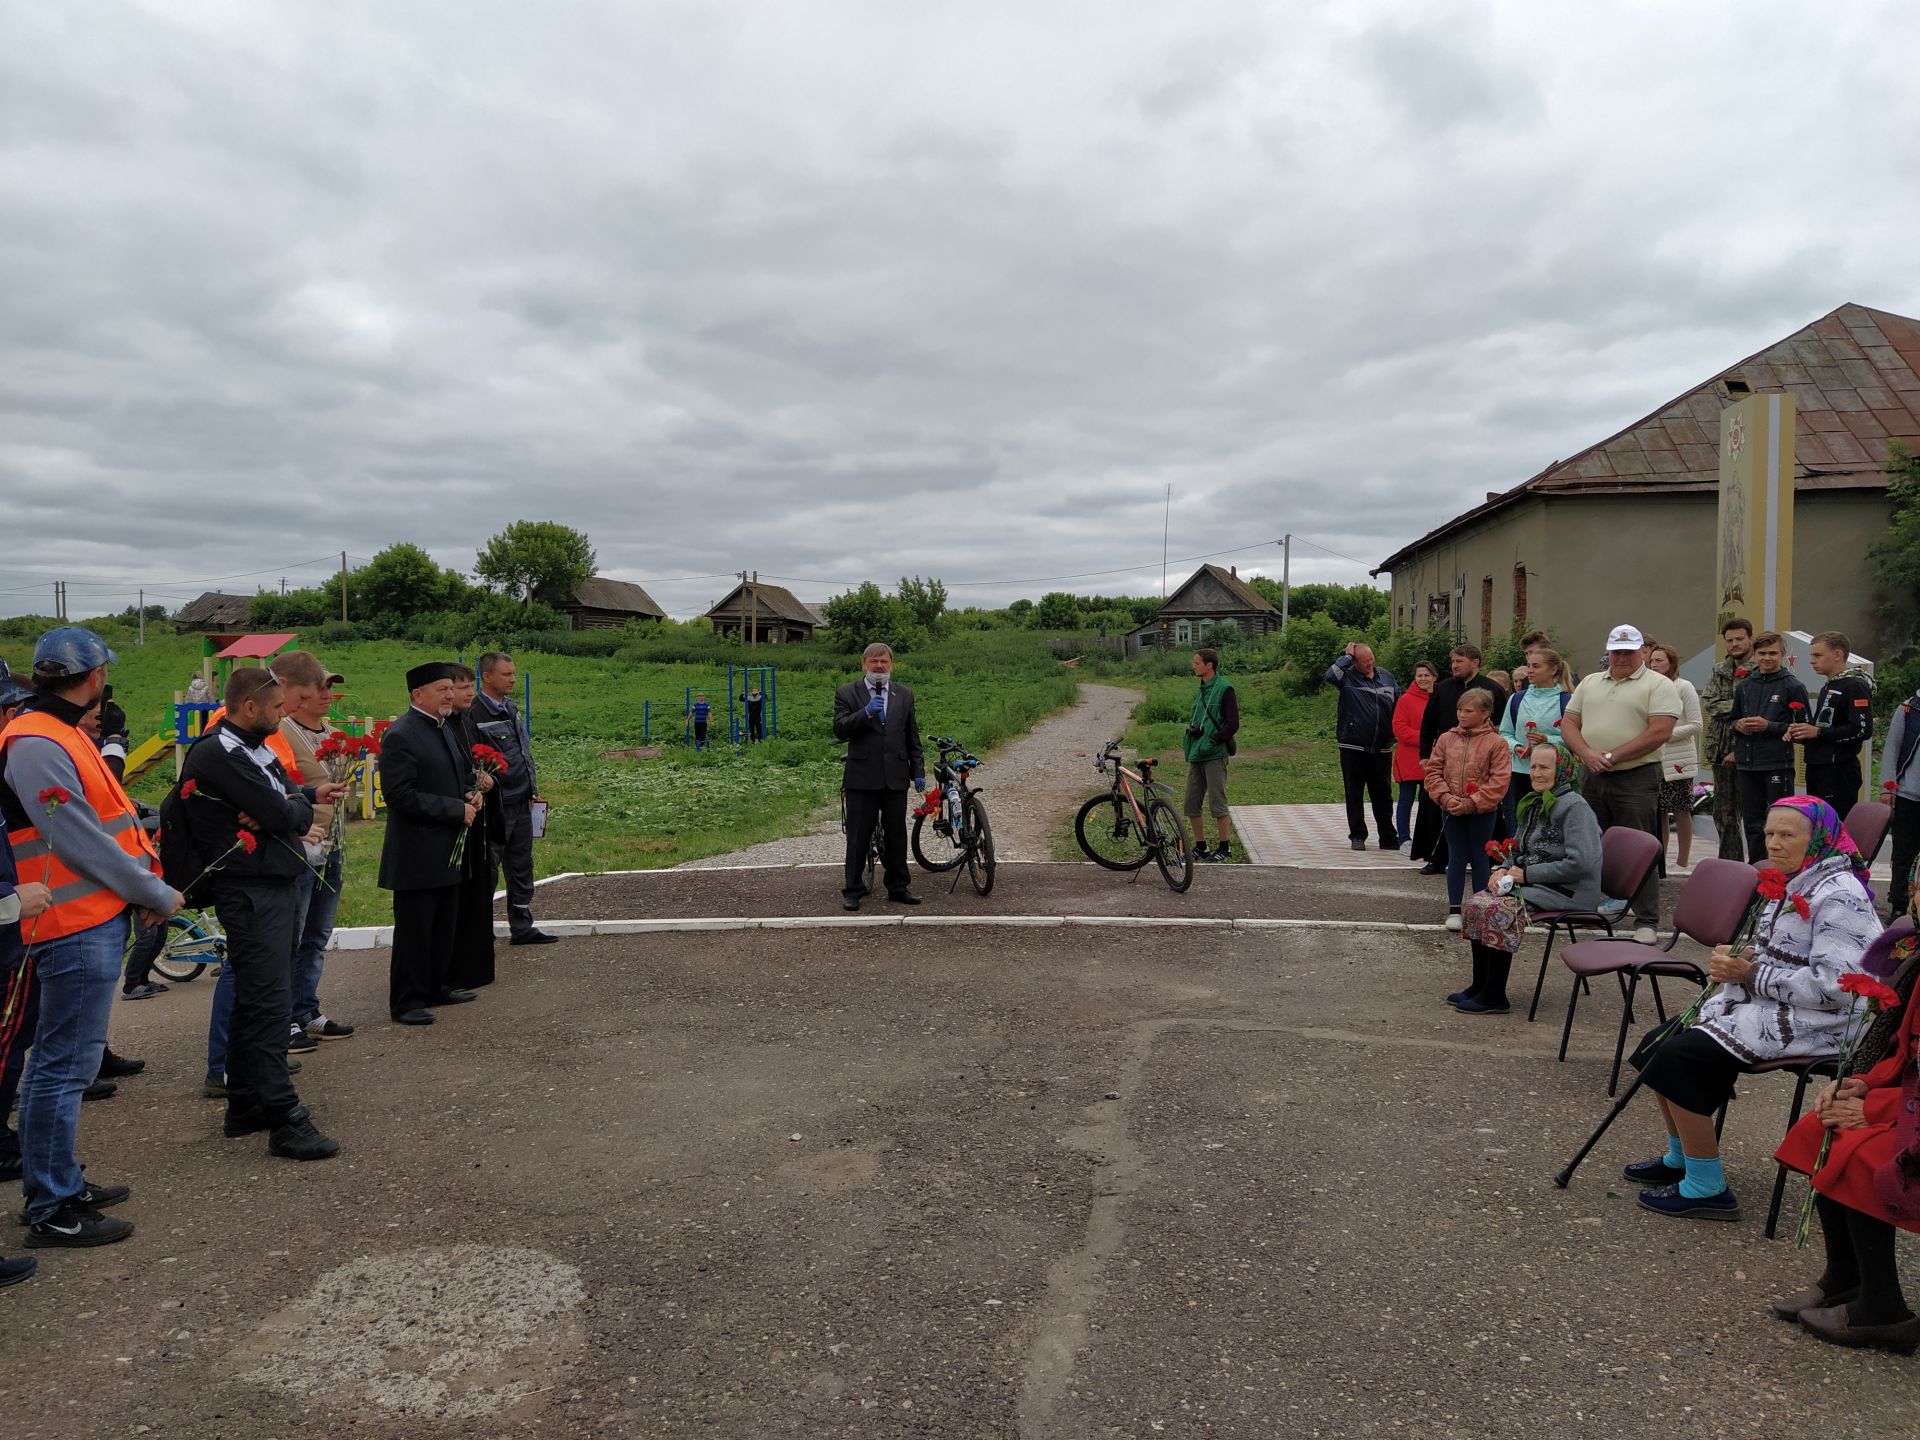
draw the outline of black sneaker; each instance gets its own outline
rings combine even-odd
[[[71,1198],[68,1203],[95,1210],[105,1209],[123,1202],[130,1197],[131,1191],[129,1186],[84,1183],[81,1192]],[[24,1205],[13,1217],[15,1224],[27,1225],[27,1213]]]
[[[293,1024],[290,1029],[287,1047],[288,1054],[307,1053],[318,1049],[319,1041],[308,1033],[305,1027]]]
[[[557,943],[559,937],[548,934],[537,929],[532,929],[510,936],[509,945],[540,945]]]
[[[272,1131],[269,1143],[269,1153],[273,1156],[301,1161],[323,1160],[337,1155],[339,1148],[338,1142],[320,1133],[303,1110],[296,1113],[299,1118],[292,1118]]]
[[[334,1021],[322,1013],[307,1024],[307,1034],[320,1041],[330,1041],[348,1038],[355,1033],[355,1026]]]
[[[96,1210],[80,1204],[77,1197],[64,1202],[51,1216],[29,1227],[23,1243],[27,1248],[80,1248],[113,1243],[132,1235],[134,1227],[130,1222],[104,1217]]]
[[[203,1098],[214,1099],[227,1099],[228,1093],[224,1073],[209,1071],[204,1079],[201,1094]]]
[[[117,1083],[109,1080],[97,1080],[83,1091],[81,1097],[83,1102],[101,1100],[112,1096],[117,1093]]]
[[[21,1179],[23,1164],[21,1155],[17,1152],[0,1157],[0,1181],[8,1181]]]
[[[170,987],[164,983],[154,982],[146,982],[134,986],[123,988],[121,995],[122,1000],[139,1000],[167,993]]]
[[[143,1060],[133,1059],[116,1054],[108,1047],[103,1052],[103,1057],[96,1079],[110,1080],[138,1074],[144,1070],[147,1063]]]
[[[1210,857],[1213,862],[1220,863],[1230,863],[1232,854],[1230,843],[1223,843],[1215,848]]]
[[[37,1260],[31,1257],[21,1257],[14,1259],[0,1258],[0,1288],[6,1288],[30,1278],[37,1270]]]
[[[1206,844],[1202,843],[1194,846],[1192,852],[1192,857],[1195,862],[1211,862],[1215,857]]]

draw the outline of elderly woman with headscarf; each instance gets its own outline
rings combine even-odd
[[[1781,1164],[1810,1175],[1826,1248],[1826,1270],[1809,1288],[1773,1303],[1772,1312],[1830,1343],[1858,1347],[1872,1346],[1910,1355],[1920,1348],[1920,1324],[1901,1292],[1894,1249],[1895,1227],[1920,1233],[1920,1006],[1909,996],[1893,1048],[1875,1068],[1829,1085],[1818,1097],[1814,1112],[1802,1117],[1776,1152]],[[1910,932],[1894,946],[1882,974],[1892,974],[1920,948],[1920,935]],[[1833,1142],[1823,1164],[1819,1157],[1822,1137],[1830,1132]],[[1912,897],[1910,915],[1920,927],[1920,896]]]
[[[1576,789],[1577,762],[1546,740],[1533,741],[1526,764],[1530,787],[1518,801],[1514,856],[1509,865],[1491,872],[1487,889],[1470,898],[1463,908],[1463,929],[1472,947],[1473,967],[1470,987],[1447,997],[1447,1002],[1465,1014],[1505,1014],[1511,1008],[1505,991],[1513,956],[1523,934],[1527,909],[1593,909],[1601,902],[1601,828],[1592,809]]]
[[[1643,1186],[1640,1205],[1667,1216],[1737,1220],[1739,1203],[1724,1180],[1713,1116],[1729,1098],[1743,1067],[1765,1061],[1819,1058],[1837,1053],[1847,1026],[1850,1000],[1839,985],[1843,977],[1860,971],[1865,950],[1881,930],[1867,886],[1867,864],[1831,807],[1814,797],[1799,794],[1776,801],[1767,812],[1764,835],[1770,865],[1788,877],[1782,899],[1761,899],[1754,944],[1714,949],[1707,972],[1715,989],[1700,1007],[1695,1024],[1673,1035],[1646,1059],[1643,1074],[1666,1120],[1667,1150],[1663,1155],[1625,1167],[1624,1178]]]

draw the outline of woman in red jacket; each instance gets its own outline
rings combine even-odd
[[[1391,771],[1398,787],[1396,829],[1403,850],[1410,846],[1413,809],[1424,778],[1423,766],[1418,752],[1422,722],[1437,675],[1434,667],[1423,661],[1415,665],[1412,684],[1397,700],[1392,719],[1392,726],[1396,744]]]
[[[1776,1155],[1788,1167],[1811,1175],[1827,1254],[1826,1269],[1812,1287],[1773,1303],[1774,1313],[1830,1343],[1859,1347],[1872,1346],[1910,1355],[1920,1348],[1920,1321],[1907,1305],[1899,1284],[1894,1243],[1894,1227],[1920,1233],[1920,1003],[1909,1002],[1894,1051],[1867,1074],[1848,1078],[1823,1090],[1813,1111],[1794,1125]],[[1894,947],[1888,975],[1913,953],[1918,940],[1911,932]],[[1823,1165],[1813,1173],[1822,1139],[1830,1130],[1833,1144]]]

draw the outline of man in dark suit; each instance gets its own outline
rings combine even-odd
[[[505,828],[500,801],[501,789],[497,776],[480,774],[478,783],[484,797],[478,821],[469,831],[463,858],[458,921],[449,985],[462,989],[478,989],[492,983],[497,978],[493,909],[498,867],[495,851],[504,844]],[[446,727],[457,735],[460,752],[470,756],[475,745],[491,743],[477,725],[475,672],[463,665],[454,665],[452,708]]]
[[[875,642],[863,654],[863,677],[836,690],[832,732],[848,744],[843,781],[848,824],[843,909],[856,912],[866,891],[864,879],[865,859],[876,823],[884,814],[885,828],[882,860],[889,901],[911,905],[921,903],[911,890],[907,862],[907,786],[924,791],[924,762],[912,691],[891,681],[893,657],[889,646]]]
[[[451,988],[450,980],[463,873],[452,857],[456,840],[474,821],[481,808],[481,795],[473,789],[471,757],[460,752],[458,734],[447,722],[452,705],[454,667],[441,662],[415,666],[406,676],[412,707],[385,732],[379,762],[382,789],[388,810],[378,884],[393,893],[394,931],[390,967],[390,1014],[399,1024],[433,1024],[431,1006],[472,1001],[473,991]]]

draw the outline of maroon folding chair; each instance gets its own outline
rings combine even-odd
[[[1862,959],[1866,972],[1883,979],[1901,996],[1903,1006],[1912,1002],[1916,981],[1920,979],[1920,954],[1909,958],[1904,964],[1892,965],[1890,954],[1899,941],[1914,932],[1913,921],[1902,915],[1876,938]],[[1801,1116],[1810,1082],[1816,1078],[1833,1078],[1837,1073],[1837,1059],[1831,1056],[1822,1058],[1773,1061],[1745,1067],[1745,1073],[1756,1074],[1790,1071],[1798,1075],[1786,1129],[1790,1130]],[[1883,1058],[1903,1019],[1899,1011],[1887,1011],[1877,1016],[1856,1051],[1855,1072],[1870,1069]],[[1789,1174],[1787,1167],[1778,1163],[1764,1235],[1774,1239]],[[1724,1124],[1725,1106],[1718,1123]]]
[[[1602,840],[1601,890],[1609,899],[1635,896],[1664,849],[1660,840],[1649,833],[1621,825],[1604,830]],[[1564,930],[1570,939],[1579,928],[1604,928],[1609,937],[1614,934],[1612,918],[1598,911],[1529,909],[1529,924],[1544,924],[1547,928],[1546,940],[1528,1016],[1530,1022],[1535,1019],[1556,934]]]
[[[1889,805],[1871,800],[1864,800],[1852,805],[1843,821],[1843,826],[1869,864],[1877,857],[1890,829],[1893,812]]]
[[[1660,976],[1689,979],[1703,986],[1708,978],[1703,966],[1671,955],[1681,934],[1710,949],[1729,942],[1739,927],[1758,885],[1758,871],[1744,863],[1713,857],[1699,861],[1687,879],[1675,907],[1672,933],[1664,946],[1652,947],[1628,939],[1598,938],[1581,941],[1562,949],[1562,960],[1574,976],[1558,1058],[1564,1062],[1583,979],[1612,973],[1621,986],[1623,1006],[1607,1093],[1611,1097],[1616,1091],[1637,988],[1643,976],[1649,981],[1660,1021],[1667,1018],[1658,984]]]

